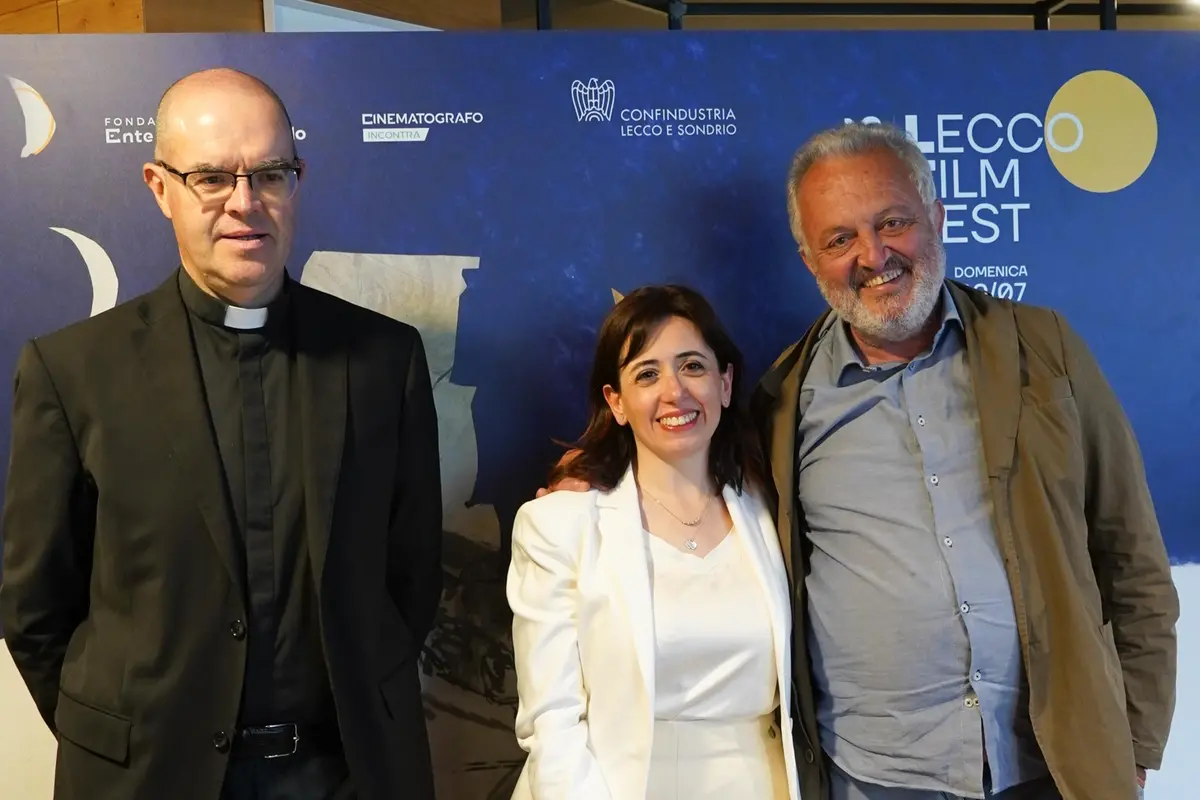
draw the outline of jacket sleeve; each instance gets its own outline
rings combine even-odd
[[[574,556],[578,551],[578,537],[588,520],[537,512],[548,507],[544,501],[538,510],[527,504],[518,511],[513,525],[511,561],[507,579],[507,598],[513,613],[513,642],[519,701],[515,725],[519,745],[529,754],[526,767],[533,800],[612,800],[589,743],[587,707],[578,641],[578,620],[576,608],[576,567]]]
[[[1180,611],[1179,600],[1146,478],[1141,453],[1133,431],[1112,389],[1082,338],[1060,317],[1058,322],[1081,423],[1086,470],[1085,506],[1089,529],[1089,547],[1104,606],[1105,620],[1109,620],[1122,669],[1136,764],[1149,769],[1160,769],[1175,706],[1177,663],[1176,625]]]
[[[434,623],[443,585],[442,560],[443,521],[438,429],[438,422],[426,354],[419,334],[413,328],[410,333],[409,360],[404,379],[403,399],[400,411],[396,494],[393,505],[389,539],[387,572],[389,592],[414,636],[416,647],[419,651]]]
[[[16,666],[45,722],[54,732],[59,683],[69,641],[88,614],[91,542],[94,535],[94,498],[86,487],[86,478],[76,445],[56,390],[35,343],[30,342],[20,352],[14,385],[11,446],[3,520],[3,582],[0,586],[0,616],[4,637]]]

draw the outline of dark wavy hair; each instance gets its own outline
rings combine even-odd
[[[763,451],[750,421],[742,388],[746,378],[743,356],[707,301],[699,292],[682,285],[653,285],[634,290],[613,307],[600,328],[588,386],[589,418],[585,432],[576,442],[564,445],[575,449],[552,470],[548,486],[566,478],[582,479],[593,487],[607,491],[615,487],[636,457],[636,447],[631,428],[617,424],[604,395],[604,386],[620,387],[620,371],[637,357],[661,325],[673,317],[691,321],[715,356],[722,374],[733,366],[731,405],[723,410],[710,444],[709,473],[718,487],[730,486],[741,493],[747,483],[763,487],[765,474]]]

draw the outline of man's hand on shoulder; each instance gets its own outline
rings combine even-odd
[[[592,488],[588,482],[578,478],[565,477],[555,481],[550,487],[538,488],[535,497],[540,498],[553,492],[564,491],[587,492]],[[556,466],[556,471],[564,467],[580,454],[581,450],[573,449],[564,454]]]
[[[544,487],[537,490],[536,497],[540,498],[553,492],[564,491],[587,492],[592,488],[590,484],[581,479],[573,478],[565,478],[556,482],[550,487]]]

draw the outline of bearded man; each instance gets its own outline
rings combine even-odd
[[[777,361],[757,387],[754,408],[771,460],[779,529],[793,590],[793,734],[805,800],[946,800],[950,798],[1134,800],[1147,770],[1159,768],[1174,711],[1178,602],[1135,436],[1113,392],[1081,337],[1054,311],[998,299],[946,279],[942,232],[945,217],[928,161],[903,131],[888,125],[850,124],[819,133],[797,151],[788,182],[788,208],[799,251],[830,307]]]

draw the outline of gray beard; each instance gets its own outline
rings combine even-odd
[[[859,334],[867,339],[882,342],[900,342],[917,335],[925,325],[937,306],[945,276],[945,251],[939,237],[927,253],[922,253],[912,268],[913,287],[906,305],[890,301],[878,310],[873,310],[860,300],[854,290],[845,285],[833,285],[818,278],[817,283],[822,295],[833,310]]]

